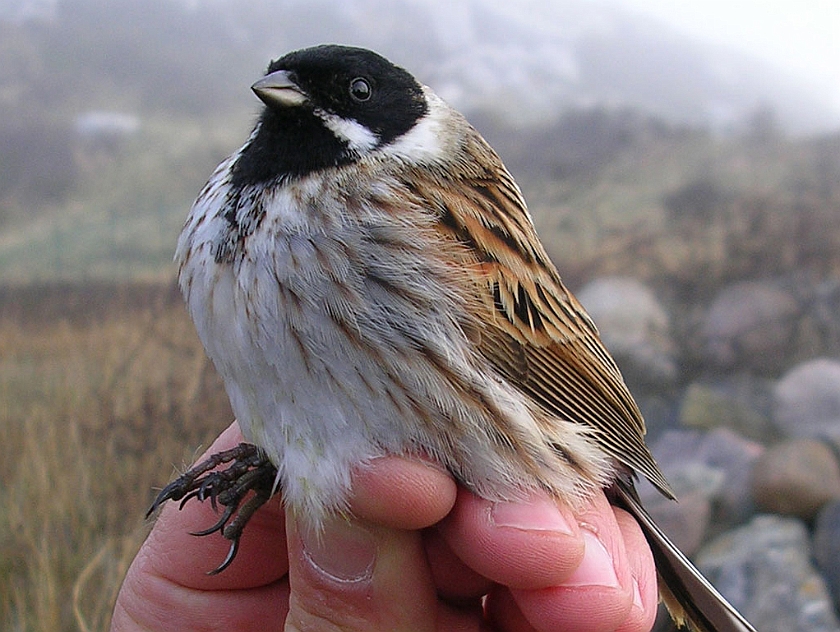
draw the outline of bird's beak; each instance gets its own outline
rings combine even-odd
[[[254,92],[266,105],[288,107],[300,105],[307,101],[308,97],[290,77],[288,71],[278,70],[265,76],[253,84],[251,88]]]

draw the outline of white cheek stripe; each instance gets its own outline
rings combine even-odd
[[[372,150],[378,145],[380,141],[379,137],[366,127],[355,120],[342,118],[334,114],[326,112],[322,110],[316,110],[315,114],[322,119],[327,128],[331,130],[337,137],[347,142],[349,149],[360,154],[364,154]]]
[[[364,125],[353,119],[347,119],[321,109],[316,109],[315,113],[336,137],[346,142],[349,149],[361,156],[368,154],[375,150],[385,156],[405,163],[423,165],[432,165],[441,162],[446,153],[446,149],[454,140],[447,124],[449,119],[453,114],[452,110],[428,88],[424,90],[429,110],[410,130],[387,145],[382,146],[380,137]]]
[[[427,88],[424,89],[429,109],[428,113],[419,120],[413,128],[390,144],[382,149],[383,153],[408,163],[428,165],[438,163],[441,159],[448,136],[445,130],[444,122],[450,111],[443,101]]]

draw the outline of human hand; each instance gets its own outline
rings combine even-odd
[[[187,503],[180,512],[175,503],[167,503],[129,569],[117,600],[111,625],[111,632],[208,630],[365,631],[446,631],[491,630],[525,632],[544,630],[646,632],[652,628],[657,602],[656,576],[651,553],[636,522],[622,510],[611,507],[600,493],[577,515],[541,497],[526,503],[490,503],[457,486],[448,474],[428,463],[398,457],[380,458],[354,473],[353,519],[335,518],[328,522],[320,539],[274,501],[267,504],[254,515],[243,535],[237,557],[228,569],[217,575],[207,575],[225,556],[230,542],[218,537],[196,538],[188,533],[216,521],[209,503]],[[232,447],[243,440],[235,423],[208,449],[208,454]]]

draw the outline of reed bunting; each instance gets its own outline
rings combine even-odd
[[[203,345],[223,378],[234,412],[249,443],[211,458],[166,487],[154,503],[198,497],[226,507],[218,523],[200,533],[222,532],[233,544],[220,570],[232,561],[247,518],[279,488],[286,506],[316,528],[328,515],[346,511],[352,467],[384,454],[422,455],[441,464],[465,487],[490,500],[514,500],[544,489],[560,503],[577,506],[598,488],[637,518],[656,556],[662,596],[676,621],[699,631],[741,631],[753,629],[710,585],[664,535],[640,505],[633,480],[640,473],[669,498],[674,495],[644,443],[645,421],[589,316],[563,284],[538,237],[519,188],[495,152],[468,122],[410,74],[370,50],[330,45],[293,52],[272,63],[252,88],[265,106],[247,142],[216,169],[191,210],[177,245],[180,285]]]

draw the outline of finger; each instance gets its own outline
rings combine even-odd
[[[161,632],[216,627],[221,619],[226,625],[226,629],[246,629],[281,630],[288,603],[288,582],[283,578],[289,568],[285,553],[284,523],[279,505],[265,506],[254,516],[245,531],[237,558],[225,572],[214,576],[207,575],[227,554],[229,542],[216,534],[205,537],[195,537],[188,534],[216,521],[217,517],[207,503],[190,502],[180,511],[175,503],[167,503],[128,571],[116,603],[111,625],[112,632],[155,629]],[[235,423],[226,430],[206,453],[212,453],[235,446],[242,438]]]
[[[434,586],[426,563],[420,532],[390,529],[354,519],[328,518],[320,533],[290,515],[287,527],[290,568],[290,608],[286,625],[286,632],[305,631],[315,632],[341,630],[345,632],[415,630],[419,632],[434,630],[437,606]]]
[[[489,592],[494,584],[491,580],[475,571],[464,563],[448,544],[437,529],[430,529],[424,532],[424,539],[426,554],[433,579],[439,597],[449,604],[462,607],[478,603],[481,598]]]
[[[618,525],[624,541],[633,581],[633,603],[625,623],[618,628],[617,632],[646,632],[652,629],[657,612],[658,602],[658,590],[656,568],[651,550],[636,520],[628,513],[621,509],[613,507]]]
[[[263,586],[246,590],[225,590],[205,591],[181,585],[148,571],[144,563],[144,555],[142,550],[135,559],[127,574],[117,600],[111,622],[110,632],[181,632],[185,630],[209,630],[213,629],[281,631],[288,610],[289,594],[288,581],[282,580]]]
[[[383,526],[402,529],[421,529],[437,523],[447,515],[455,502],[457,487],[451,476],[437,466],[422,460],[390,456],[377,458],[356,469],[353,474],[353,495],[351,499],[351,509],[354,515]]]
[[[494,503],[481,498],[464,489],[459,489],[457,501],[450,515],[440,524],[439,530],[447,544],[464,563],[481,575],[506,586],[520,588],[542,588],[562,583],[579,565],[584,555],[584,544],[576,519],[567,509],[559,507],[546,496],[534,496],[529,502],[515,503]]]
[[[633,602],[634,588],[631,567],[625,547],[623,535],[613,510],[603,493],[597,493],[591,500],[588,506],[577,515],[585,550],[582,560],[578,566],[562,583],[552,587],[533,590],[515,590],[511,591],[524,616],[537,630],[546,631],[560,629],[570,632],[612,632],[627,621]]]
[[[522,632],[538,632],[525,617],[515,599],[508,588],[497,584],[488,595],[485,604],[487,618],[495,630]]]

